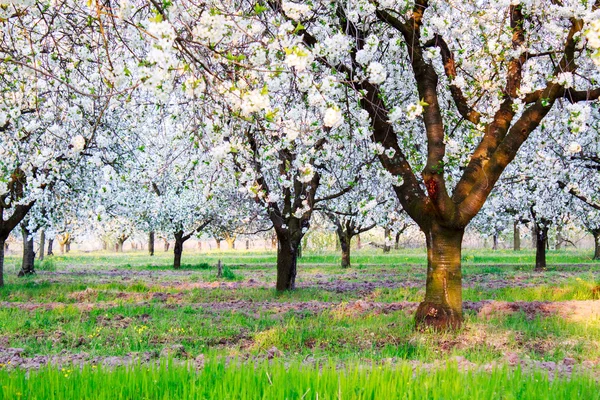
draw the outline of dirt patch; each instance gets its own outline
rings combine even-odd
[[[584,301],[542,302],[514,302],[492,301],[465,302],[463,306],[465,310],[469,310],[477,312],[478,316],[484,318],[488,318],[499,315],[507,315],[522,312],[531,320],[537,316],[547,317],[553,315],[557,315],[571,321],[586,321],[600,319],[600,301],[594,300],[586,300]]]

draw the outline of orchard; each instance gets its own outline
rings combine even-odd
[[[315,0],[311,1],[183,0],[0,0],[0,398],[422,398],[596,398],[600,373],[600,81],[600,1],[590,0]]]

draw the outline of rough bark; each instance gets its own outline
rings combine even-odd
[[[53,245],[54,239],[49,239],[48,244],[47,254],[48,256],[52,256],[53,254]]]
[[[22,264],[21,269],[18,274],[19,277],[27,276],[35,274],[34,265],[35,256],[34,247],[34,242],[33,237],[24,225],[22,225],[23,245],[23,253]]]
[[[400,246],[399,245],[400,239],[402,232],[397,232],[395,237],[395,241],[394,248],[395,250],[399,250]]]
[[[462,322],[461,249],[464,229],[448,228],[433,223],[426,235],[428,265],[427,270],[426,292],[424,301],[420,304],[416,313],[415,320],[417,328],[430,327],[436,330],[458,329]]]
[[[492,250],[496,251],[498,248],[498,236],[499,235],[495,234],[493,236],[493,241]]]
[[[546,269],[546,253],[548,237],[548,228],[547,224],[542,226],[536,226],[536,258],[535,271],[542,271]]]
[[[65,245],[65,252],[68,253],[69,253],[71,249],[70,245],[71,247],[71,243],[69,240]],[[122,245],[121,248],[122,250]]]
[[[45,243],[45,231],[42,229],[40,233],[40,240],[38,252],[39,252],[39,260],[42,261],[43,261],[44,257]]]
[[[596,260],[600,260],[600,230],[595,230],[591,233],[593,233],[595,246],[594,256],[593,259]]]
[[[155,244],[155,233],[156,232],[153,231],[149,232],[148,241],[148,248],[149,254],[150,256],[154,256]]]
[[[297,273],[297,266],[298,248],[300,244],[301,235],[293,235],[287,232],[278,232],[277,235],[278,240],[277,263],[277,275],[276,290],[278,291],[295,290],[295,281]]]
[[[4,287],[4,279],[3,274],[5,247],[5,240],[4,238],[0,238],[0,287]]]
[[[520,231],[518,221],[514,221],[513,230],[513,250],[516,251],[520,251],[521,249],[521,244]]]
[[[342,268],[347,268],[351,267],[351,261],[350,257],[351,247],[351,240],[352,236],[347,232],[338,232],[338,235],[342,254],[341,265]]]
[[[179,231],[175,233],[174,256],[174,261],[173,265],[174,269],[179,269],[181,266],[181,260],[183,249],[184,238],[183,237],[183,231]]]

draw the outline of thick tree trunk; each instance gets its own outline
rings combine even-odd
[[[519,226],[517,221],[515,221],[513,227],[513,250],[516,251],[520,251],[521,249],[521,244],[520,231]]]
[[[548,226],[537,226],[535,232],[536,230],[536,260],[535,271],[542,271],[546,269],[546,252],[548,237]]]
[[[418,307],[415,318],[417,328],[430,327],[437,330],[458,329],[462,322],[461,247],[464,233],[464,229],[451,229],[443,227],[434,223],[426,234],[427,252],[428,261],[425,299]]]
[[[395,237],[395,241],[394,248],[395,250],[399,250],[399,243],[402,232],[397,232]]]
[[[70,247],[71,243],[69,242],[68,241],[65,245],[65,252],[68,253],[70,252]],[[122,249],[122,243],[121,245],[121,251]]]
[[[22,226],[23,244],[23,252],[22,265],[21,269],[18,274],[19,277],[27,276],[35,274],[34,265],[35,256],[34,247],[34,243],[33,238],[24,226]]]
[[[385,228],[384,235],[384,243],[383,252],[385,253],[389,253],[391,249],[390,244],[389,246],[389,241],[391,233],[391,231],[389,228]]]
[[[4,287],[4,263],[5,245],[6,243],[4,238],[0,239],[0,287]]]
[[[277,270],[277,275],[276,290],[279,291],[294,290],[297,271],[297,263],[298,249],[301,237],[294,240],[288,232],[279,234],[278,235]]]
[[[226,241],[230,250],[235,250],[235,239],[226,239]]]
[[[351,267],[351,261],[350,257],[351,247],[351,235],[346,232],[339,235],[342,255],[341,264],[341,268],[347,268]]]
[[[45,231],[42,229],[40,233],[40,240],[38,252],[39,254],[39,260],[42,261],[43,261],[44,257],[45,243]]]
[[[499,235],[495,234],[493,236],[493,241],[492,250],[494,250],[494,251],[498,249],[498,236]]]
[[[181,260],[183,249],[183,244],[184,242],[183,237],[183,233],[184,232],[180,231],[175,233],[174,255],[174,263],[173,265],[174,269],[179,269],[181,266]]]
[[[48,256],[52,256],[53,254],[53,245],[54,239],[49,239],[48,243],[48,247],[47,254]]]
[[[149,232],[148,241],[148,248],[149,254],[150,256],[154,256],[155,237],[155,233],[156,232],[153,231]]]
[[[597,230],[592,232],[594,236],[595,247],[594,258],[592,259],[596,260],[600,260],[600,230]]]

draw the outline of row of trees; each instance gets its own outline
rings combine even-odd
[[[4,1],[0,7],[1,129],[0,246],[20,223],[27,235],[41,228],[59,230],[60,224],[97,224],[120,219],[150,234],[169,231],[175,239],[175,266],[179,265],[184,241],[203,229],[250,233],[274,229],[278,240],[277,290],[294,290],[300,241],[310,228],[315,211],[328,216],[346,243],[357,233],[377,224],[402,225],[406,214],[426,236],[428,261],[425,299],[416,311],[416,324],[442,329],[459,327],[462,320],[461,250],[465,227],[476,219],[489,197],[496,198],[486,216],[502,211],[534,223],[541,244],[561,214],[558,208],[577,199],[581,218],[596,223],[594,211],[600,209],[598,194],[598,121],[600,24],[598,2],[585,0],[499,1],[466,0],[454,2],[432,0],[332,1],[222,1],[90,0]]]

